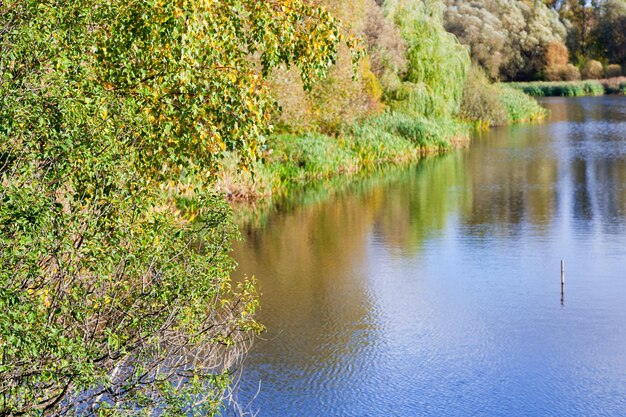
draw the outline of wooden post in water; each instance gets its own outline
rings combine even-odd
[[[561,260],[561,304],[563,307],[564,303],[564,262],[565,261]]]

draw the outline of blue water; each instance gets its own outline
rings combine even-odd
[[[262,228],[248,228],[245,241],[234,252],[240,263],[238,274],[256,275],[262,291],[260,320],[268,327],[263,339],[256,342],[246,361],[239,392],[240,403],[263,416],[626,416],[626,97],[545,99],[552,115],[547,124],[496,129],[475,139],[470,147],[371,179],[321,201],[310,199],[297,208],[273,213]],[[565,260],[565,287],[561,293],[560,260]]]

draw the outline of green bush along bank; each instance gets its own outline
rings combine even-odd
[[[472,66],[465,84],[461,106],[461,117],[480,128],[520,123],[541,121],[545,116],[546,111],[538,104],[536,100],[520,91],[512,88],[504,83],[492,84],[487,77],[483,69],[477,66]]]
[[[386,165],[401,165],[415,162],[425,155],[442,152],[469,143],[469,124],[450,119],[433,120],[422,117],[414,117],[401,113],[389,111],[376,116],[345,126],[336,137],[317,132],[310,132],[302,134],[281,134],[270,137],[267,144],[268,148],[261,160],[257,161],[251,172],[241,171],[236,163],[237,159],[233,154],[223,160],[223,175],[218,187],[234,201],[264,199],[290,192],[293,188],[340,176],[349,177],[373,171]]]
[[[626,94],[626,77],[617,77],[608,79],[561,82],[528,82],[512,83],[506,84],[510,87],[522,91],[528,95],[536,97],[544,97],[567,96],[571,97],[578,96],[598,96],[608,94]]]

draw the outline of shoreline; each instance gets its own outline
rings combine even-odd
[[[467,123],[456,121],[446,121],[449,125],[445,136],[436,131],[442,127],[435,126],[435,121],[427,121],[432,125],[422,131],[424,120],[416,119],[405,131],[397,126],[388,126],[371,129],[371,123],[376,117],[358,125],[349,127],[348,131],[335,137],[314,132],[274,135],[268,139],[268,149],[264,154],[262,159],[256,162],[251,172],[238,169],[235,155],[227,155],[224,159],[222,165],[224,173],[218,184],[218,190],[223,193],[230,204],[235,206],[273,200],[289,193],[292,189],[307,186],[339,177],[354,178],[391,166],[406,166],[417,162],[427,156],[442,154],[457,149],[468,146],[470,142],[471,128]],[[418,133],[412,132],[415,127]]]
[[[535,97],[567,97],[596,96],[620,94],[621,95],[626,94],[626,77],[614,77],[609,78],[594,80],[564,81],[541,81],[504,83],[504,84],[521,91],[530,96]]]

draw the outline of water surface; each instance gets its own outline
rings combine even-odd
[[[501,128],[476,138],[470,148],[420,162],[417,166],[384,175],[317,202],[273,213],[261,227],[246,228],[245,242],[237,246],[238,274],[256,275],[262,294],[260,319],[269,331],[254,346],[246,362],[239,397],[244,404],[253,397],[252,408],[261,416],[485,416],[626,416],[626,97],[546,99],[552,120],[542,125]],[[566,283],[562,299],[559,260],[565,259]]]

